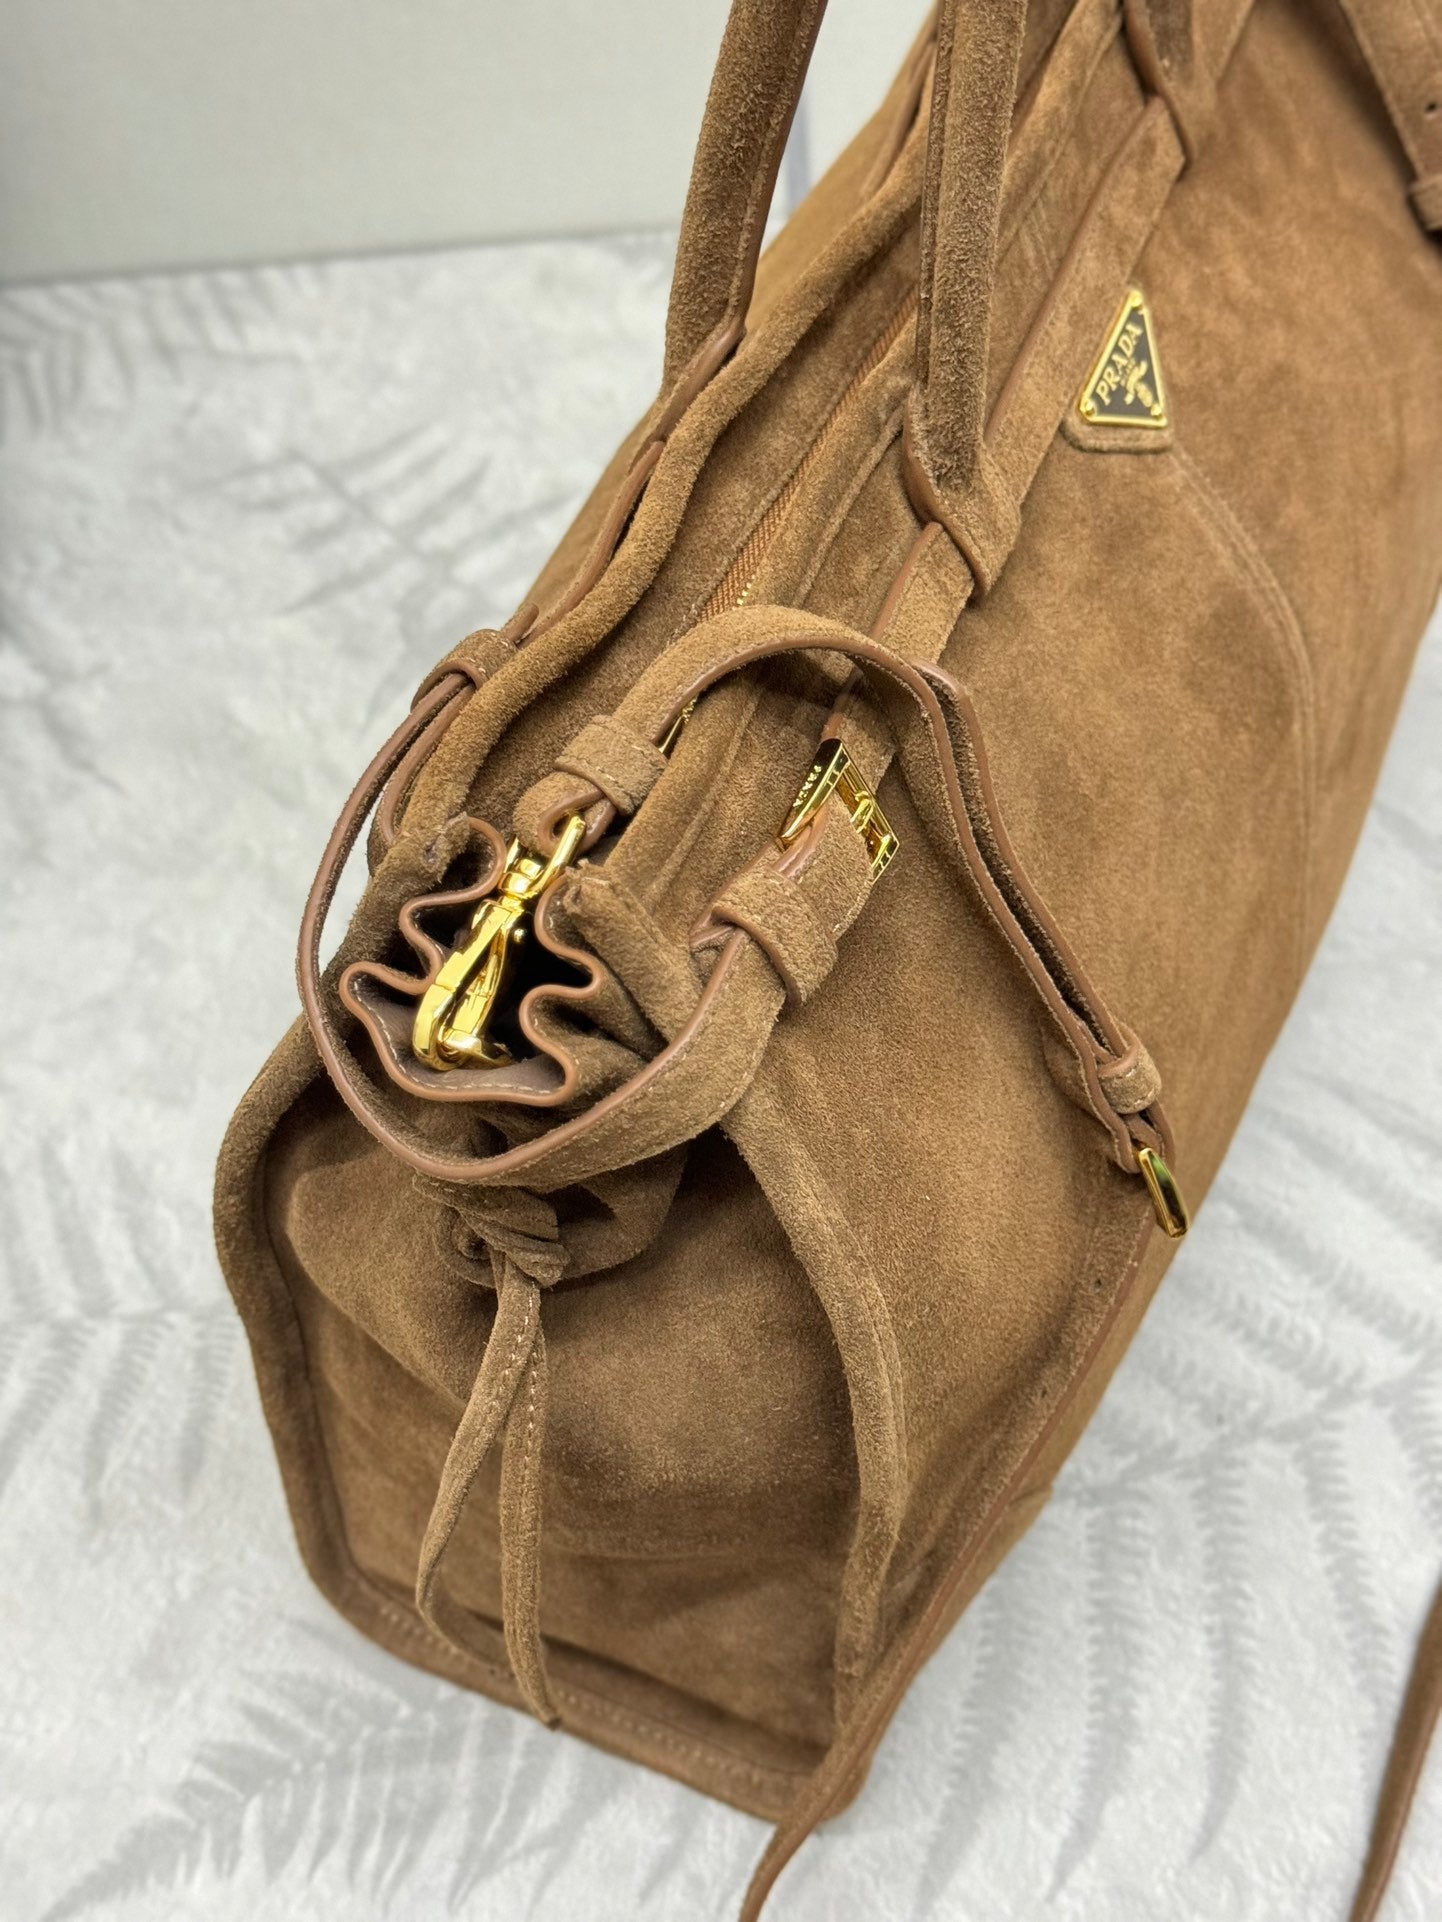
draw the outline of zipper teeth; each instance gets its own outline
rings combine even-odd
[[[754,585],[762,563],[785,521],[795,497],[866,379],[873,373],[915,316],[916,300],[914,293],[894,314],[868,350],[827,419],[790,476],[745,541],[723,579],[713,591],[702,610],[702,620],[746,604]]]

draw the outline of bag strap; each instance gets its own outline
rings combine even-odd
[[[1405,1828],[1442,1707],[1442,1588],[1439,1584],[1418,1642],[1374,1815],[1367,1856],[1348,1922],[1375,1922],[1394,1867]]]
[[[669,394],[717,339],[739,345],[751,297],[764,226],[826,0],[733,0],[715,67],[695,153],[678,242],[668,310],[663,391]]]
[[[1131,1105],[1121,1073],[1136,1039],[1111,1016],[1027,877],[997,813],[977,717],[963,689],[944,669],[906,662],[886,645],[842,625],[793,608],[742,607],[688,632],[642,676],[617,713],[632,733],[660,742],[699,695],[736,671],[777,655],[818,651],[842,656],[890,691],[909,779],[930,830],[961,886],[972,886],[1027,977],[1077,1070],[1070,1086],[1108,1134],[1111,1156],[1127,1173],[1142,1174],[1159,1158],[1164,1171],[1174,1144],[1155,1094],[1141,1106]],[[384,782],[414,739],[461,693],[442,682],[418,707],[409,730],[398,730],[357,786],[328,845],[305,909],[298,965],[303,1004],[318,1051],[340,1095],[371,1134],[410,1166],[434,1179],[481,1186],[524,1184],[547,1190],[663,1152],[719,1120],[748,1087],[787,990],[765,946],[739,925],[727,939],[688,1016],[666,1046],[620,1087],[531,1140],[491,1155],[454,1155],[439,1151],[392,1102],[382,1111],[379,1089],[356,1061],[337,1022],[319,968],[320,938],[340,868]],[[340,975],[341,999],[383,1046],[356,986],[369,970],[357,962]],[[593,845],[609,824],[609,815],[592,810],[585,845]],[[799,888],[808,869],[798,861],[789,878]],[[841,903],[844,924],[860,903]]]
[[[1420,222],[1428,231],[1442,231],[1442,11],[1435,0],[1339,0],[1361,51],[1372,73],[1415,176],[1409,195]]]
[[[937,56],[921,217],[921,258],[917,326],[917,379],[908,407],[909,442],[942,496],[992,491],[990,465],[984,441],[991,309],[1005,157],[1012,120],[1026,12],[1025,0],[958,0],[942,6],[938,21]]]

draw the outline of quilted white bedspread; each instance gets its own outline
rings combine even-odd
[[[450,639],[507,614],[655,379],[669,247],[653,239],[516,246],[403,259],[57,286],[0,295],[0,781],[3,785],[3,1183],[0,1231],[0,1917],[241,1921],[728,1922],[765,1833],[761,1824],[401,1665],[334,1618],[301,1571],[244,1348],[209,1242],[209,1174],[226,1115],[295,1008],[290,951],[312,865],[351,779]],[[1327,1922],[1343,1916],[1408,1659],[1442,1552],[1442,634],[1433,628],[1342,904],[1213,1195],[1052,1504],[913,1689],[859,1804],[804,1851],[773,1899],[778,1922],[1194,1922]],[[1442,1758],[1434,1758],[1389,1905],[1390,1922],[1442,1917]]]

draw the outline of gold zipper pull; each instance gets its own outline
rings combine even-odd
[[[1190,1224],[1189,1210],[1175,1177],[1163,1156],[1148,1146],[1137,1146],[1136,1151],[1138,1166],[1152,1202],[1157,1223],[1168,1239],[1181,1239],[1188,1231]]]
[[[776,839],[783,849],[790,847],[808,827],[828,798],[835,794],[848,813],[868,852],[873,878],[879,877],[899,850],[899,842],[868,783],[841,740],[833,737],[821,741],[816,758]]]

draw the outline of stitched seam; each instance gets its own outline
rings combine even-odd
[[[954,849],[959,891],[977,906],[1022,967],[1024,979],[1032,987],[1060,1038],[1076,1057],[1082,1072],[1088,1111],[1109,1131],[1112,1127],[1112,1109],[1102,1114],[1095,1104],[1079,1043],[1057,1009],[1100,1042],[1101,1036],[1095,1029],[1096,1017],[1089,1006],[1079,1014],[1062,986],[1052,957],[1036,944],[1017,914],[989,864],[963,787],[963,819],[954,816],[943,777],[938,778],[941,794],[941,825]],[[926,715],[921,715],[908,737],[908,745],[934,749],[936,745]],[[977,849],[982,872],[994,890],[1001,907],[989,897],[966,857],[967,833]],[[957,737],[953,723],[962,728],[965,722],[948,707],[945,716],[948,735],[955,746]],[[1045,978],[1046,988],[1038,979],[1027,956],[1035,957]],[[939,841],[939,848],[945,859],[946,841]],[[1056,1004],[1047,997],[1048,986]]]
[[[1018,1501],[1035,1492],[1031,1487],[1017,1485],[1036,1452],[1038,1430],[1063,1417],[1075,1387],[1090,1373],[1097,1346],[1097,1330],[1093,1331],[1091,1342],[1073,1364],[1054,1397],[1029,1424],[1029,1438],[993,1500],[987,1504],[977,1522],[963,1534],[953,1559],[958,1559],[974,1545],[979,1549],[1001,1518]],[[1073,1270],[1070,1300],[1087,1295],[1086,1282],[1096,1266],[1094,1255],[1105,1225],[1100,1191],[1094,1191],[1083,1255]],[[923,1567],[933,1550],[925,1551],[897,1569],[901,1580]],[[1149,1202],[1142,1216],[1144,1234],[1150,1239],[1151,1210]],[[1111,1327],[1107,1309],[1103,1308],[1097,1323],[1098,1330]],[[1103,1164],[1102,1177],[1109,1178],[1110,1164]],[[1126,1297],[1118,1298],[1118,1310]]]
[[[533,1473],[532,1453],[535,1424],[538,1370],[533,1361],[530,1368],[527,1401],[527,1417],[522,1458],[522,1485],[528,1505]],[[527,1588],[533,1596],[539,1593],[539,1569],[540,1535],[537,1529],[536,1553],[529,1561]],[[540,1640],[539,1613],[537,1606],[537,1639]]]
[[[999,241],[998,264],[1006,259],[1064,156],[1071,151],[1070,145],[1101,64],[1122,30],[1120,12],[1113,16],[1110,27],[1102,38],[1071,97],[1071,109],[1056,130],[1056,135],[1049,153],[1024,204],[1016,208]]]
[[[535,1703],[531,1699],[532,1692],[522,1688],[529,1706],[547,1711],[542,1719],[554,1719],[554,1710],[549,1699],[551,1692],[545,1664],[544,1642],[539,1615],[539,1561],[541,1550],[540,1530],[537,1526],[533,1551],[527,1553],[522,1571],[525,1576],[523,1594],[525,1613],[530,1616],[532,1633],[528,1639],[533,1645],[526,1652],[533,1657],[537,1673],[535,1679]],[[534,1517],[531,1501],[533,1467],[532,1454],[536,1408],[538,1369],[532,1353],[528,1370],[527,1415],[521,1466],[521,1495],[527,1522],[525,1534],[529,1538]]]
[[[831,1238],[838,1255],[837,1280],[844,1270],[871,1279],[871,1286],[850,1289],[852,1303],[859,1306],[879,1358],[886,1401],[890,1408],[898,1462],[904,1465],[909,1453],[900,1361],[889,1310],[859,1244],[851,1260],[834,1233]],[[853,1449],[857,1459],[857,1525],[847,1549],[837,1591],[838,1613],[834,1672],[837,1681],[855,1683],[865,1652],[849,1650],[843,1665],[842,1631],[849,1626],[853,1642],[866,1626],[859,1618],[859,1603],[865,1602],[870,1556],[856,1556],[862,1525],[859,1438],[853,1413]],[[806,1185],[818,1220],[850,1224],[811,1156],[784,1118],[778,1127],[775,1117],[777,1095],[769,1086],[753,1084],[746,1097],[748,1115],[759,1105],[774,1141],[790,1152],[793,1172]],[[906,1496],[889,1489],[881,1515],[883,1531],[881,1561],[868,1603],[873,1632],[868,1639],[873,1648],[884,1616],[886,1579],[905,1516]],[[768,1198],[772,1196],[744,1139],[728,1128]],[[802,1264],[815,1291],[815,1277],[803,1258]],[[794,1251],[796,1245],[783,1219],[783,1229]],[[864,1547],[877,1548],[875,1533]],[[841,1603],[850,1603],[848,1624]],[[871,1527],[876,1530],[877,1509],[873,1509]],[[832,1315],[821,1301],[829,1326]],[[848,1404],[852,1400],[848,1379]]]
[[[505,1362],[494,1392],[488,1401],[486,1413],[488,1417],[499,1410],[506,1397],[504,1391],[515,1368],[516,1359],[529,1328],[535,1305],[534,1297],[528,1297],[521,1324]],[[468,1488],[476,1469],[466,1483]]]
[[[628,1729],[656,1747],[701,1763],[719,1773],[750,1780],[760,1785],[781,1786],[808,1779],[810,1771],[748,1762],[720,1748],[692,1740],[663,1723],[653,1722],[587,1691],[563,1684],[552,1690],[556,1699],[571,1702],[588,1718]],[[425,1643],[452,1663],[459,1654],[465,1664],[490,1678],[508,1693],[518,1693],[513,1675],[505,1668],[441,1638],[415,1617],[407,1614],[351,1565],[341,1570],[343,1585],[358,1597],[365,1608],[387,1620],[407,1639]]]
[[[797,1170],[807,1182],[813,1201],[819,1198],[825,1203],[824,1219],[847,1221],[845,1213],[837,1204],[834,1194],[820,1174],[813,1157],[783,1123],[781,1133],[791,1146]],[[860,1293],[858,1297],[876,1340],[878,1352],[884,1357],[895,1348],[895,1339],[884,1297],[877,1289]],[[899,1452],[903,1457],[907,1452],[906,1426],[899,1369],[893,1368],[888,1359],[885,1368],[887,1394],[891,1405]],[[760,1098],[774,1109],[776,1097],[772,1089],[762,1086]]]
[[[298,1381],[288,1381],[291,1370],[281,1361],[279,1389],[288,1408],[299,1402],[306,1459],[300,1465],[311,1472],[307,1479],[320,1497],[317,1525],[333,1558],[337,1588],[351,1598],[357,1613],[380,1616],[403,1638],[424,1645],[453,1666],[459,1653],[463,1665],[486,1677],[503,1696],[516,1693],[513,1676],[500,1665],[469,1651],[457,1651],[415,1614],[406,1612],[357,1567],[346,1539],[333,1473],[319,1418],[308,1347],[292,1293],[276,1256],[263,1203],[262,1166],[258,1158],[255,1169],[257,1250],[272,1301],[280,1304],[299,1359]],[[785,1790],[809,1778],[810,1770],[792,1770],[745,1761],[712,1744],[692,1740],[662,1724],[627,1711],[587,1691],[563,1684],[553,1692],[593,1719],[622,1728],[678,1758],[696,1762],[713,1772],[774,1790]]]
[[[557,760],[557,769],[577,773],[605,791],[616,789],[614,797],[627,813],[634,812],[666,767],[666,758],[651,742],[641,740],[612,716],[596,717],[582,729]]]
[[[529,1481],[535,1418],[537,1371],[533,1366],[530,1373],[527,1402],[527,1421],[522,1460],[523,1480]]]
[[[663,1724],[653,1723],[582,1691],[563,1687],[555,1691],[559,1697],[570,1701],[596,1720],[629,1729],[656,1746],[704,1763],[720,1772],[764,1784],[790,1784],[808,1779],[810,1771],[751,1763],[691,1740]]]
[[[1295,609],[1252,535],[1203,469],[1182,446],[1171,450],[1179,471],[1190,484],[1193,497],[1226,554],[1238,563],[1276,639],[1282,641],[1281,654],[1296,701],[1298,721],[1299,788],[1297,810],[1302,847],[1293,979],[1300,981],[1307,967],[1307,941],[1312,915],[1316,772],[1315,692],[1310,652]]]
[[[712,912],[749,932],[787,978],[786,986],[806,998],[820,986],[837,959],[838,949],[834,934],[796,882],[754,871],[737,876],[716,900]],[[768,953],[773,945],[777,955]]]
[[[546,1543],[562,1553],[588,1560],[604,1561],[616,1565],[643,1562],[690,1568],[715,1560],[733,1562],[737,1551],[734,1535],[712,1536],[683,1543],[664,1536],[638,1538],[631,1534],[620,1546],[604,1521],[593,1527],[547,1520]],[[492,1546],[498,1542],[498,1529],[493,1514],[478,1511],[476,1528]],[[768,1559],[784,1560],[784,1550],[767,1551]],[[818,1551],[819,1560],[828,1564],[832,1558],[828,1551]],[[807,1567],[817,1557],[804,1558]]]
[[[718,1771],[762,1783],[780,1784],[806,1778],[810,1771],[792,1771],[776,1766],[752,1763],[723,1750],[691,1739],[664,1723],[653,1722],[585,1690],[563,1684],[552,1690],[557,1699],[569,1701],[590,1718],[628,1729],[658,1747],[704,1763]],[[451,1661],[459,1654],[466,1664],[480,1671],[511,1693],[518,1692],[513,1675],[507,1669],[439,1637],[420,1620],[400,1609],[353,1568],[345,1570],[346,1585],[354,1588],[366,1602],[409,1639],[424,1642]]]
[[[944,1608],[965,1579],[967,1566],[983,1551],[986,1542],[1018,1496],[1032,1491],[1017,1486],[1045,1445],[1051,1420],[1059,1421],[1079,1380],[1090,1370],[1123,1303],[1132,1290],[1130,1286],[1119,1293],[1112,1312],[1103,1311],[1088,1347],[1070,1370],[1054,1404],[1050,1406],[1038,1432],[1033,1424],[1032,1438],[975,1527],[963,1537],[909,1632],[916,1653],[923,1649],[939,1624],[930,1620],[939,1603]],[[806,1832],[831,1812],[862,1764],[859,1754],[856,1767],[818,1793],[814,1776],[785,1818],[786,1832]],[[901,1670],[900,1687],[879,1705],[885,1713],[877,1741],[921,1665],[919,1660],[908,1660]],[[1140,1252],[1151,1233],[1151,1217],[1148,1209],[1128,1262],[1133,1286],[1139,1266]],[[1076,1273],[1084,1275],[1091,1266],[1091,1253],[1099,1237],[1102,1224],[1099,1199],[1094,1202],[1086,1261]],[[783,1832],[779,1827],[769,1848],[776,1849]]]

